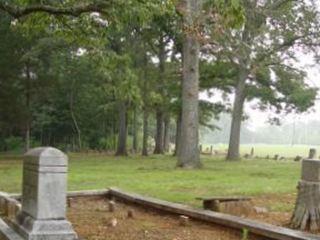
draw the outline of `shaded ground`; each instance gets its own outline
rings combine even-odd
[[[271,194],[257,197],[252,200],[253,206],[261,208],[265,208],[268,212],[259,212],[253,211],[249,216],[249,218],[257,220],[279,226],[288,227],[290,222],[294,207],[296,198],[295,194]]]
[[[205,223],[190,219],[190,223],[186,226],[181,226],[179,222],[179,216],[165,214],[138,206],[129,205],[116,202],[116,212],[109,212],[108,207],[107,199],[95,198],[97,199],[80,199],[72,200],[71,208],[68,211],[68,218],[73,224],[77,232],[81,238],[89,240],[102,240],[106,239],[115,240],[176,240],[249,240],[267,239],[251,235],[245,238],[242,232],[235,231],[221,226]],[[295,199],[295,195],[271,195],[252,199],[252,206],[268,209],[268,212],[260,212],[252,211],[247,218],[288,228],[292,212],[288,210],[286,211],[277,211],[269,208],[268,206],[272,206],[281,198],[284,204],[294,205]],[[129,210],[134,212],[134,218],[128,218],[128,212]],[[116,221],[116,226],[111,225]]]
[[[69,210],[68,215],[69,220],[73,223],[75,229],[81,238],[89,240],[171,240],[242,240],[241,233],[222,227],[191,220],[189,226],[180,226],[178,216],[160,214],[140,207],[135,207],[117,203],[116,207],[116,211],[112,213],[108,211],[108,206],[106,200],[89,199],[77,199],[72,202],[72,206]],[[127,213],[129,209],[134,211],[134,219],[127,218]],[[110,222],[117,220],[117,225],[113,227]],[[250,236],[249,240],[256,240],[256,237]]]

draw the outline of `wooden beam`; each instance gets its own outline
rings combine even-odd
[[[137,204],[166,212],[175,214],[188,216],[195,219],[212,223],[241,231],[246,228],[250,233],[252,233],[256,235],[265,237],[266,239],[283,240],[320,240],[320,236],[318,236],[297,231],[282,227],[272,225],[238,217],[220,213],[192,208],[181,204],[173,203],[148,197],[144,197],[140,195],[131,193],[127,193],[115,188],[111,188],[109,194],[114,197],[131,203]]]

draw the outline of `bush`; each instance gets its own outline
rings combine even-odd
[[[5,149],[8,151],[14,151],[23,149],[24,145],[24,141],[22,137],[16,137],[12,136],[7,138],[4,140],[5,145]]]

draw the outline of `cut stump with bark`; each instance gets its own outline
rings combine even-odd
[[[320,160],[312,159],[306,159],[302,161],[302,175],[301,179],[298,184],[298,193],[295,208],[293,215],[291,219],[291,227],[296,229],[307,230],[315,231],[320,230]]]

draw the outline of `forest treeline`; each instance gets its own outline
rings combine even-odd
[[[54,146],[67,151],[83,151],[89,149],[113,151],[118,155],[127,155],[129,151],[146,155],[151,153],[162,154],[169,151],[170,146],[175,146],[175,152],[178,156],[178,166],[200,167],[198,144],[199,125],[213,129],[211,118],[217,118],[224,112],[232,113],[230,130],[228,160],[239,160],[239,149],[241,124],[245,117],[243,111],[245,103],[255,99],[261,111],[271,110],[277,113],[304,112],[314,105],[317,90],[306,83],[307,73],[297,66],[297,49],[316,58],[318,53],[319,31],[319,14],[316,3],[309,1],[275,1],[269,0],[201,1],[193,0],[171,1],[123,1],[45,1],[0,0],[0,152],[46,145]],[[211,92],[215,88],[223,93],[221,99],[214,103],[198,99],[199,91]],[[235,96],[233,103],[231,97]]]

